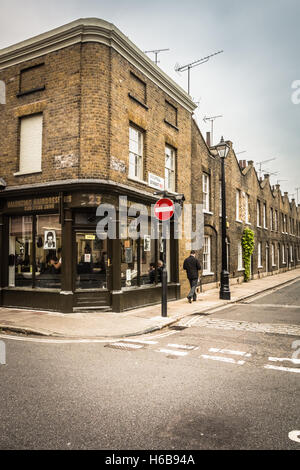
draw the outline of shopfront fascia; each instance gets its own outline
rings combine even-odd
[[[144,236],[134,240],[120,237],[119,208],[120,187],[106,185],[74,184],[66,187],[29,190],[3,191],[0,195],[0,305],[14,307],[53,310],[68,313],[79,311],[100,310],[110,310],[118,312],[137,307],[159,303],[161,296],[161,286],[159,270],[155,269],[161,256],[161,238],[153,239]],[[167,260],[168,276],[168,299],[175,299],[180,297],[178,265],[178,241],[173,239],[171,222],[171,237],[168,243],[169,256]],[[102,202],[115,207],[116,238],[104,240],[98,238],[96,229],[99,219],[96,214],[97,209]],[[150,209],[156,200],[151,194],[135,194],[133,190],[125,194],[123,189],[122,196],[126,195],[128,202],[128,209],[132,203],[142,203]]]

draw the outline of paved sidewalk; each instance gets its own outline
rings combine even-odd
[[[39,311],[0,307],[0,329],[31,334],[37,334],[46,337],[89,339],[96,338],[104,338],[108,339],[140,335],[157,330],[176,322],[186,316],[197,313],[208,313],[218,307],[229,303],[233,303],[292,281],[300,277],[300,268],[294,270],[245,283],[231,285],[231,301],[219,300],[219,289],[212,289],[198,295],[198,301],[190,304],[184,299],[168,302],[168,318],[161,317],[161,304],[153,306],[136,309],[121,313],[105,312],[96,312],[65,314],[54,312]]]

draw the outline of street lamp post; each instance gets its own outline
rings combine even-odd
[[[225,159],[227,156],[229,149],[228,143],[224,141],[222,136],[220,143],[213,147],[217,151],[219,156],[221,160],[221,180],[222,202],[222,224],[221,228],[222,240],[222,267],[220,283],[220,291],[219,295],[220,299],[229,300],[231,297],[229,283],[229,275],[227,263],[227,257],[226,234],[226,194],[225,171]]]

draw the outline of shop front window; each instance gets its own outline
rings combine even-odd
[[[16,287],[55,288],[60,288],[61,282],[61,267],[62,263],[61,248],[61,228],[58,215],[39,215],[35,216],[14,216],[10,218],[9,259],[9,287]]]
[[[163,246],[161,224],[159,228],[159,238],[157,239],[150,235],[151,231],[151,226],[149,221],[148,230],[148,235],[146,234],[136,240],[129,238],[125,239],[121,239],[121,284],[122,288],[135,287],[139,286],[160,284],[163,264]],[[167,238],[167,251],[166,264],[168,277],[167,278],[169,283],[171,280],[171,255],[170,251],[171,247],[170,240]]]
[[[81,289],[107,289],[107,240],[101,240],[97,238],[94,230],[88,231],[85,230],[76,232],[76,288]]]
[[[61,228],[58,215],[38,215],[36,218],[36,234],[35,238],[36,242],[35,251],[36,266],[35,279],[35,287],[40,288],[60,288],[61,284],[62,256],[61,249],[62,245]]]
[[[10,218],[9,258],[9,287],[31,287],[32,283],[33,262],[32,243],[32,216],[18,216]]]

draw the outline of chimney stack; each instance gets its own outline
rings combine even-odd
[[[212,146],[211,145],[211,139],[210,132],[206,132],[206,142],[208,147]]]
[[[247,164],[246,166],[246,160],[239,160],[239,165],[242,170],[245,168],[246,168]]]
[[[265,175],[264,173],[264,179],[268,179],[270,175],[266,173]]]
[[[253,166],[254,162],[253,160],[249,160],[248,163],[249,166]]]

